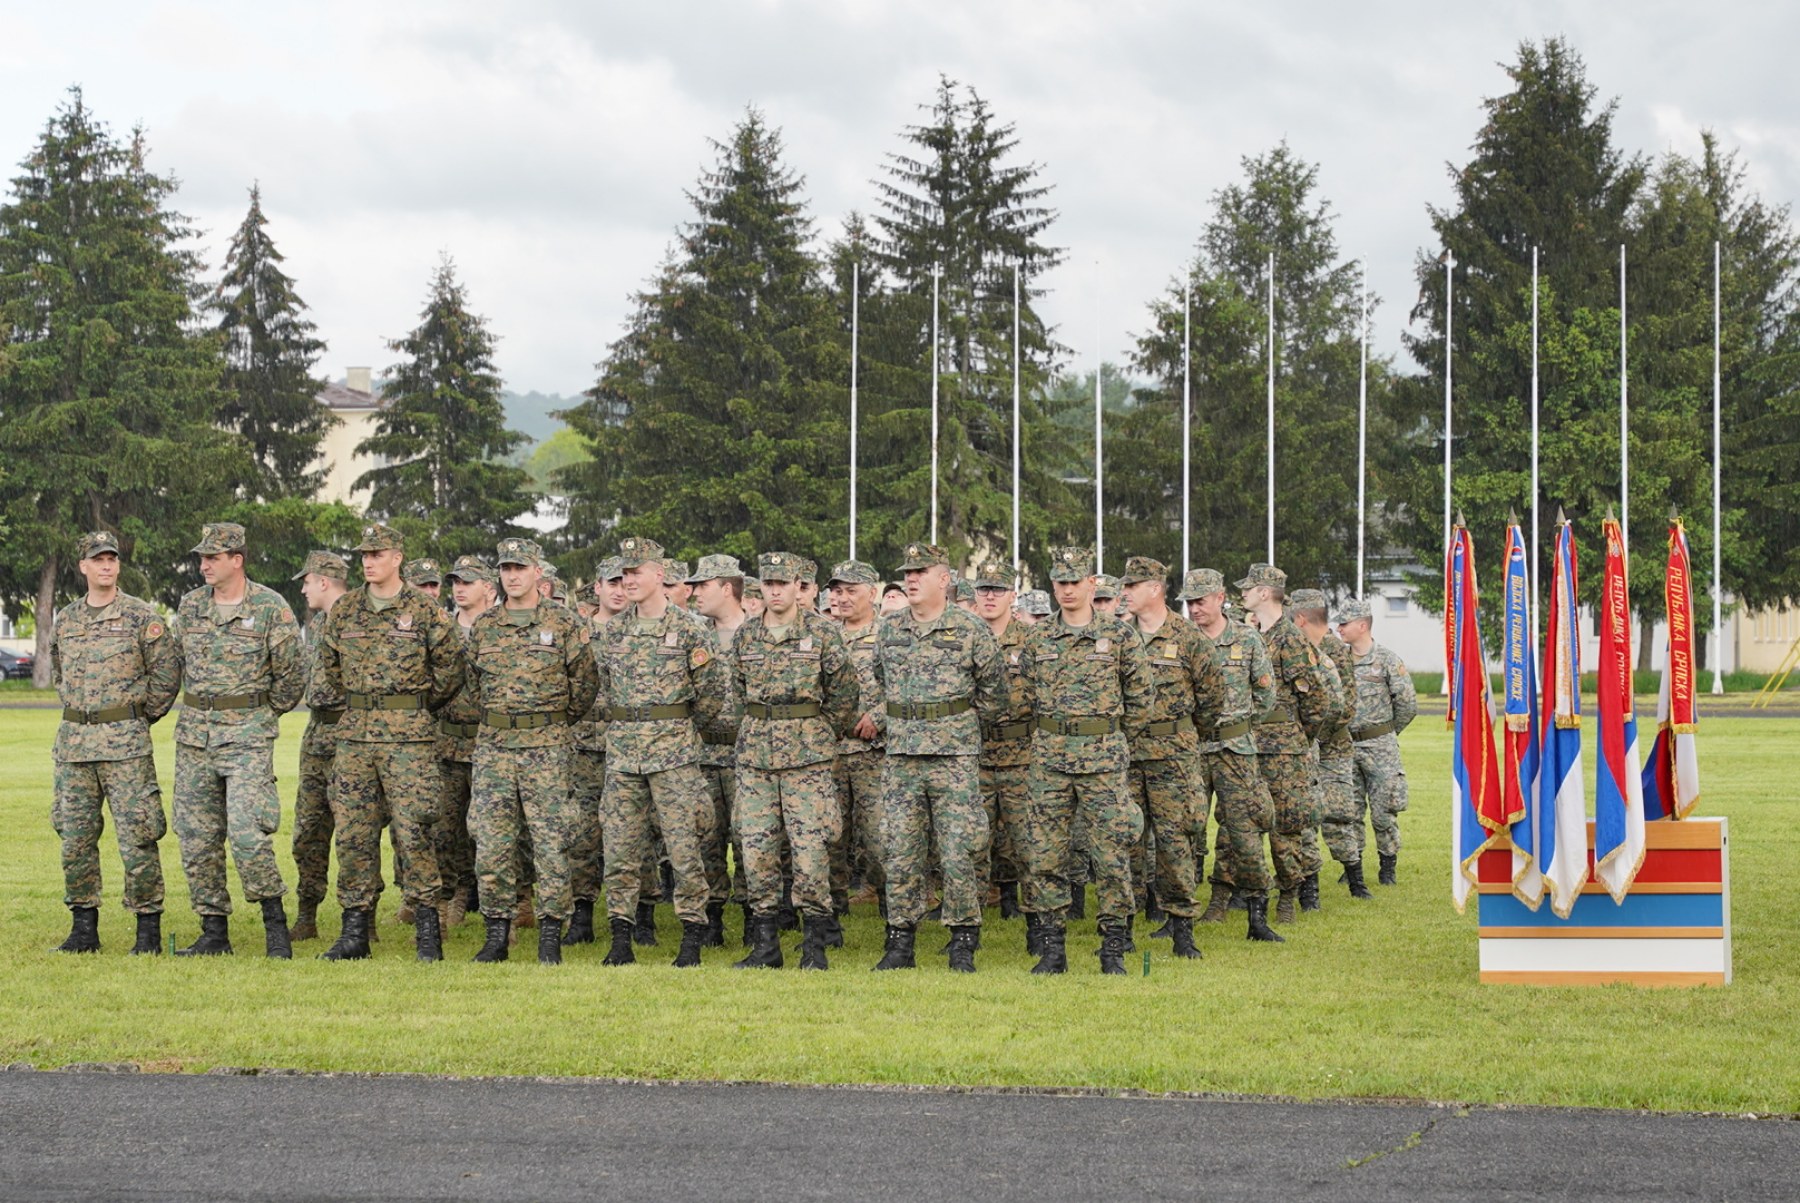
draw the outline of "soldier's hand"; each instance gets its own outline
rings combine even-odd
[[[853,737],[866,742],[874,741],[879,735],[872,714],[864,714],[852,730]]]

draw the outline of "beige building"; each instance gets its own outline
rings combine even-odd
[[[327,472],[320,499],[326,501],[340,501],[361,512],[369,501],[369,490],[355,490],[352,485],[363,474],[377,465],[375,458],[357,454],[354,449],[372,433],[375,416],[380,406],[380,399],[372,390],[372,369],[368,367],[347,368],[345,384],[328,383],[317,398],[339,420],[326,431],[320,446],[320,461]]]
[[[1800,637],[1800,608],[1789,606],[1735,614],[1726,622],[1732,632],[1734,648],[1734,667],[1751,672],[1772,673],[1780,669],[1785,659]]]

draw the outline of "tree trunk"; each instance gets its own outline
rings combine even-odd
[[[1637,671],[1647,673],[1653,669],[1652,657],[1654,652],[1653,637],[1655,630],[1655,619],[1647,618],[1639,618],[1639,649]]]
[[[52,687],[50,646],[55,614],[55,584],[59,565],[57,555],[52,552],[41,571],[34,615],[35,631],[35,645],[32,683],[34,687],[41,689]]]

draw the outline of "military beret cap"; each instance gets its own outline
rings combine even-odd
[[[342,557],[329,551],[316,550],[309,553],[301,570],[290,579],[298,580],[310,574],[343,581],[348,579],[349,570],[347,561]]]

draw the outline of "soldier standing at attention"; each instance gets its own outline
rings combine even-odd
[[[735,747],[739,714],[734,707],[722,732],[704,734],[701,763],[712,801],[713,825],[703,850],[708,886],[706,946],[723,947],[723,913],[734,892],[726,849],[735,845],[733,823],[736,776]],[[693,575],[688,578],[697,613],[708,621],[728,666],[735,636],[747,618],[740,603],[745,582],[739,560],[729,555],[707,555],[700,558]],[[750,912],[742,881],[744,857],[740,846],[734,859],[739,867],[738,899],[744,904],[746,947],[748,943]]]
[[[642,872],[651,850],[653,812],[673,869],[676,913],[684,928],[677,968],[699,965],[699,946],[705,935],[708,894],[702,850],[712,824],[712,806],[700,767],[701,731],[719,732],[725,724],[732,686],[711,634],[671,603],[663,590],[663,549],[647,538],[628,537],[619,545],[624,587],[630,608],[600,629],[590,643],[599,671],[600,697],[607,703],[607,761],[602,813],[606,892],[612,940],[604,965],[633,963],[632,940]]]
[[[600,894],[602,857],[600,809],[604,783],[606,726],[604,698],[597,696],[587,715],[574,724],[570,768],[571,795],[576,833],[568,851],[574,912],[564,939],[564,946],[594,942],[593,911]],[[625,609],[620,562],[615,557],[602,560],[597,568],[593,591],[595,610],[586,623],[590,645],[601,627]]]
[[[1320,822],[1320,804],[1312,783],[1311,746],[1322,730],[1332,704],[1328,686],[1317,652],[1284,612],[1286,573],[1271,565],[1258,562],[1238,584],[1246,608],[1260,628],[1271,661],[1276,704],[1257,721],[1258,768],[1271,794],[1275,820],[1270,842],[1278,888],[1277,921],[1293,923],[1302,887],[1310,879],[1309,893],[1316,893],[1316,876],[1323,861],[1313,828]]]
[[[797,582],[798,594],[797,606],[809,613],[819,613],[818,565],[813,560],[802,558],[800,562],[801,579]]]
[[[245,577],[245,532],[240,524],[207,524],[195,549],[206,584],[184,595],[175,618],[175,635],[181,649],[185,690],[176,732],[177,749],[173,817],[193,905],[202,922],[202,936],[177,955],[230,954],[228,916],[232,910],[225,870],[225,848],[228,843],[247,901],[260,903],[268,957],[291,958],[290,937],[281,899],[284,893],[271,838],[279,826],[280,806],[273,766],[273,745],[279,734],[279,716],[297,705],[306,687],[306,673],[295,616],[280,594]]]
[[[780,967],[779,912],[784,892],[783,848],[791,854],[794,900],[804,923],[800,968],[826,970],[826,944],[842,942],[831,891],[831,852],[841,839],[842,820],[832,776],[838,741],[859,717],[857,676],[835,623],[799,607],[799,556],[774,551],[759,556],[758,571],[766,601],[764,615],[741,625],[733,652],[734,694],[743,706],[738,743],[737,828],[745,862],[746,892],[754,919],[750,951],[734,968]]]
[[[294,941],[318,939],[317,908],[326,896],[331,845],[335,824],[329,800],[329,789],[336,746],[336,727],[343,714],[343,698],[325,693],[317,664],[324,623],[329,610],[347,591],[348,563],[330,551],[313,551],[294,578],[302,581],[302,593],[310,613],[302,637],[308,684],[305,698],[309,714],[301,745],[294,820],[293,849],[297,878],[297,914],[289,936]]]
[[[1154,833],[1155,879],[1175,957],[1199,959],[1192,932],[1207,823],[1207,797],[1201,786],[1198,729],[1214,730],[1224,705],[1225,686],[1212,641],[1187,620],[1169,611],[1166,602],[1167,566],[1149,557],[1135,556],[1128,560],[1120,582],[1129,624],[1144,644],[1156,684],[1155,706],[1141,738],[1132,741],[1129,780],[1133,801],[1145,812],[1147,831]],[[1148,877],[1148,863],[1134,866],[1134,876]],[[1139,842],[1136,860],[1147,861],[1143,842]]]
[[[1353,745],[1350,732],[1357,722],[1352,651],[1328,626],[1328,603],[1322,590],[1302,589],[1291,594],[1289,610],[1292,620],[1319,653],[1332,702],[1316,746],[1318,787],[1322,814],[1321,834],[1334,860],[1343,866],[1343,878],[1353,899],[1372,899],[1363,879],[1359,822],[1355,801]],[[1302,894],[1301,910],[1317,910],[1316,879]]]
[[[746,617],[755,617],[761,615],[763,608],[763,600],[759,583],[753,578],[746,578],[744,585],[744,592],[741,601],[742,607]]]
[[[688,568],[685,561],[665,557],[661,562],[664,575],[662,588],[665,598],[670,605],[685,614],[689,613],[688,606],[692,593],[692,586],[687,582]]]
[[[403,567],[403,580],[435,600],[441,600],[443,574],[436,560],[429,558],[406,561]]]
[[[451,896],[444,909],[443,921],[446,926],[457,926],[470,910],[479,910],[479,889],[474,864],[475,848],[469,826],[474,748],[480,729],[481,706],[466,675],[464,683],[438,712],[436,748],[443,789],[443,803],[438,820],[440,833],[434,842],[440,857],[440,873]],[[456,560],[448,575],[454,607],[454,629],[466,653],[474,622],[497,602],[494,572],[478,555],[464,555]]]
[[[835,913],[848,913],[851,864],[861,864],[865,884],[885,899],[880,822],[885,713],[876,702],[880,692],[875,671],[879,648],[874,596],[880,580],[872,564],[851,560],[834,565],[828,585],[831,607],[857,678],[862,712],[848,736],[839,742],[833,777],[844,830],[833,851],[832,883]]]
[[[71,934],[55,952],[99,952],[98,917],[101,889],[98,843],[104,827],[103,805],[110,808],[123,865],[125,908],[136,916],[135,954],[159,954],[164,886],[158,843],[167,830],[148,729],[172,707],[182,677],[181,650],[149,604],[116,588],[120,568],[119,543],[110,530],[86,534],[77,544],[78,567],[87,584],[86,594],[55,615],[50,647],[52,674],[64,712],[54,743],[53,825],[61,839],[66,904],[72,915]]]
[[[1038,959],[1033,974],[1066,973],[1065,916],[1070,900],[1071,831],[1078,821],[1085,827],[1096,875],[1101,973],[1122,975],[1128,920],[1135,910],[1129,858],[1145,822],[1127,787],[1129,740],[1142,739],[1156,701],[1156,684],[1143,643],[1127,624],[1094,608],[1094,554],[1090,548],[1064,547],[1053,550],[1050,574],[1059,613],[1032,627],[1020,657],[1032,689],[1037,728],[1031,770],[1031,820],[1026,846],[1026,912],[1037,916]]]
[[[519,884],[516,872],[521,838],[528,832],[537,885],[538,959],[540,964],[560,964],[564,922],[573,905],[567,850],[578,831],[571,815],[569,726],[592,707],[599,683],[586,628],[569,608],[539,598],[541,548],[527,539],[509,538],[498,543],[495,555],[505,601],[479,616],[469,634],[467,652],[470,680],[481,714],[473,761],[470,815],[486,940],[474,959],[483,963],[507,960],[511,921],[518,905]]]
[[[1007,687],[1005,708],[994,723],[984,728],[980,767],[981,789],[993,835],[992,874],[998,885],[1000,918],[1009,919],[1020,915],[1021,848],[1029,813],[1029,770],[1034,727],[1029,686],[1023,675],[1021,653],[1030,625],[1013,619],[1014,591],[1010,568],[989,560],[975,578],[975,613],[986,623],[998,642],[1003,656]],[[1028,927],[1028,943],[1037,928]]]
[[[1336,615],[1340,634],[1354,653],[1354,674],[1357,697],[1356,720],[1351,733],[1354,749],[1356,821],[1355,828],[1359,863],[1364,844],[1361,810],[1365,800],[1375,834],[1379,860],[1379,884],[1396,885],[1400,835],[1396,815],[1407,807],[1407,787],[1397,737],[1417,715],[1416,691],[1406,666],[1397,654],[1372,639],[1372,609],[1366,601],[1347,602]]]
[[[882,843],[888,887],[888,920],[884,953],[875,970],[915,968],[916,926],[927,910],[926,869],[935,845],[943,879],[942,917],[952,934],[948,963],[953,971],[972,972],[981,918],[980,863],[988,856],[991,836],[980,791],[979,766],[983,727],[995,723],[1005,711],[1006,691],[1004,660],[997,641],[982,621],[950,604],[951,577],[946,552],[933,544],[908,544],[901,567],[907,605],[881,624],[876,675],[887,719],[883,791]]]
[[[327,616],[321,648],[321,668],[327,690],[343,692],[346,704],[333,771],[339,869],[338,896],[344,915],[342,933],[322,958],[337,960],[368,958],[370,918],[380,887],[380,833],[385,823],[392,822],[400,890],[416,913],[415,944],[419,961],[442,960],[439,904],[446,896],[433,833],[444,802],[434,720],[463,683],[465,658],[453,620],[436,602],[402,580],[403,537],[383,523],[365,525],[359,545],[365,585],[344,595]]]
[[[1095,587],[1092,607],[1098,612],[1110,616],[1117,616],[1121,598],[1121,585],[1120,578],[1105,573],[1095,576]]]

